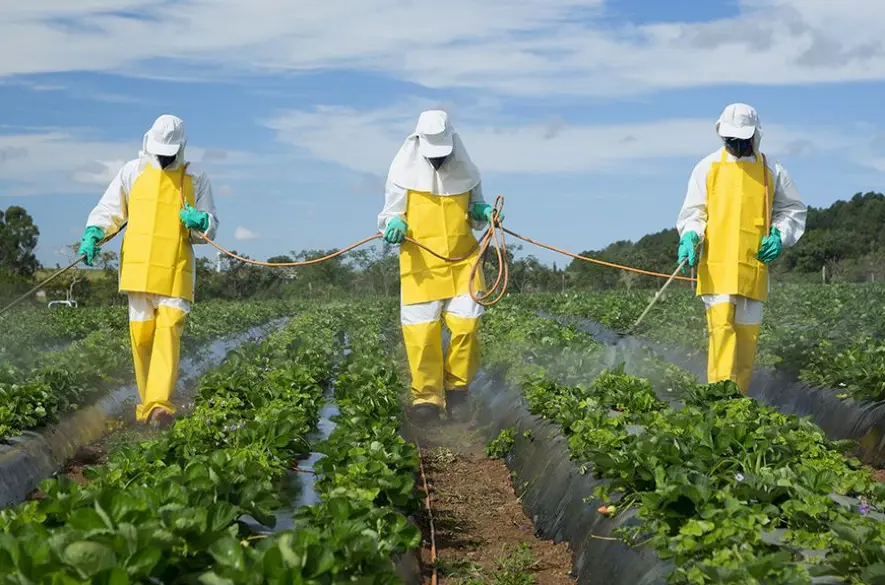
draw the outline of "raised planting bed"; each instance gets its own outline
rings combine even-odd
[[[114,329],[121,330],[127,326],[128,316],[127,309],[119,306],[53,310],[37,308],[9,313],[0,316],[0,363],[22,364],[32,360],[37,353],[52,348],[60,348],[72,342],[83,338],[100,329]]]
[[[17,366],[10,364],[0,365],[0,441],[8,440],[21,432],[57,422],[62,414],[88,404],[116,385],[130,383],[134,380],[128,328],[100,329],[62,350],[35,354],[27,365]],[[267,303],[210,303],[194,306],[193,314],[189,316],[182,341],[183,355],[199,355],[213,340],[222,336],[245,331],[255,326],[289,314],[295,305],[284,302]]]
[[[0,509],[23,501],[43,480],[60,470],[66,461],[75,455],[80,449],[97,441],[106,433],[111,421],[130,418],[134,403],[137,399],[137,388],[132,384],[112,391],[92,404],[62,415],[59,422],[36,430],[26,431],[0,445]],[[200,355],[182,360],[177,396],[204,373],[221,362],[229,352],[247,341],[261,338],[284,323],[283,319],[238,335],[211,343]]]
[[[834,394],[862,401],[883,401],[885,396],[885,318],[874,309],[885,302],[885,285],[789,285],[774,283],[769,301],[765,305],[757,361],[760,366],[777,369],[816,387],[834,389]],[[689,288],[673,285],[659,300],[635,332],[630,329],[655,295],[655,290],[605,291],[559,294],[519,295],[515,297],[523,307],[555,313],[589,318],[620,334],[628,332],[668,345],[675,342],[688,353],[702,357],[706,354],[707,343],[704,305]]]
[[[525,492],[526,505],[538,513],[538,527],[568,541],[576,552],[576,568],[583,583],[655,583],[662,579],[674,584],[743,584],[882,583],[885,578],[885,525],[880,511],[885,505],[885,489],[859,461],[843,456],[844,445],[830,442],[817,426],[737,394],[732,384],[698,385],[685,374],[656,360],[632,355],[621,371],[622,354],[593,342],[588,336],[536,316],[505,306],[487,314],[483,335],[490,375],[474,392],[480,418],[490,425],[489,434],[506,429],[513,446],[508,457],[517,475],[516,488]],[[579,481],[574,469],[560,462],[564,443],[577,469],[586,470],[590,477]],[[629,374],[630,370],[646,373],[656,382]],[[587,490],[595,488],[592,500],[583,505]],[[521,400],[507,387],[521,390]],[[551,424],[559,427],[560,440]]]
[[[885,467],[885,402],[874,402],[858,400],[841,395],[833,389],[814,387],[790,374],[757,366],[751,382],[748,395],[774,407],[781,412],[802,417],[808,416],[834,440],[857,440],[857,455],[865,462],[877,467]],[[541,313],[541,315],[589,334],[598,342],[617,347],[620,351],[629,353],[644,349],[650,350],[663,359],[690,372],[701,380],[706,379],[706,355],[693,354],[676,343],[667,343],[620,335],[597,322],[586,318]]]
[[[380,584],[396,582],[394,557],[416,547],[421,540],[397,506],[413,507],[421,500],[410,483],[413,461],[402,438],[388,430],[396,418],[380,419],[385,393],[396,395],[400,389],[394,373],[385,373],[382,348],[367,306],[353,312],[345,305],[333,305],[297,315],[287,327],[262,343],[237,351],[226,363],[203,378],[193,412],[154,440],[129,444],[110,454],[107,464],[88,471],[85,486],[62,477],[42,483],[43,498],[0,512],[0,576],[3,582],[60,583],[273,584],[350,582],[358,576]],[[297,509],[294,528],[273,533],[274,511],[287,505],[292,492],[282,484],[289,468],[313,449],[306,439],[314,429],[344,346],[344,331],[350,330],[353,350],[362,351],[358,339],[366,337],[364,357],[347,359],[337,378],[335,394],[343,416],[321,449],[326,455],[316,466],[319,503]]]

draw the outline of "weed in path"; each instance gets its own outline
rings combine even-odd
[[[443,573],[454,578],[460,577],[458,582],[464,585],[535,585],[537,581],[534,571],[538,565],[528,543],[521,543],[513,550],[504,554],[498,559],[496,569],[492,571],[484,571],[469,562],[461,562],[456,568],[456,573]]]

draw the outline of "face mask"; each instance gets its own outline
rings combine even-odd
[[[438,171],[448,158],[448,156],[444,157],[430,158],[427,159],[434,168],[434,169]]]
[[[726,138],[725,143],[726,150],[732,155],[738,158],[746,157],[752,155],[754,150],[753,145],[753,139],[752,137],[748,139]]]
[[[162,169],[164,170],[174,163],[177,157],[177,155],[168,156],[158,155],[157,154],[157,158]]]

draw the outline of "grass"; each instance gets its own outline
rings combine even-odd
[[[92,281],[99,281],[106,278],[104,270],[94,269],[74,268],[72,270],[77,272],[87,280]],[[53,268],[49,269],[44,269],[38,270],[35,274],[35,281],[41,281],[55,273],[59,269]]]
[[[438,569],[441,575],[452,579],[461,585],[536,585],[536,578],[533,571],[537,564],[528,544],[522,543],[513,550],[502,555],[498,560],[495,569],[491,571],[482,569],[469,559],[439,560]]]

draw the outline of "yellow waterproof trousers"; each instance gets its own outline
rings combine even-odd
[[[708,350],[708,382],[713,383],[728,380],[734,381],[745,395],[749,392],[761,324],[761,303],[741,297],[731,297],[724,295],[725,299],[717,299],[711,296],[707,298]]]
[[[446,407],[445,391],[466,391],[469,384],[478,372],[480,360],[478,332],[482,307],[473,301],[468,294],[450,299],[402,306],[401,311],[403,333],[411,375],[412,405],[430,403],[442,408]],[[442,345],[442,329],[444,323],[451,333],[449,346],[444,356]]]
[[[171,413],[175,413],[175,408],[170,399],[178,380],[180,355],[180,342],[186,318],[189,311],[189,303],[182,299],[137,293],[130,293],[130,337],[140,404],[136,408],[136,416],[139,421],[146,421],[153,410],[160,408]]]

